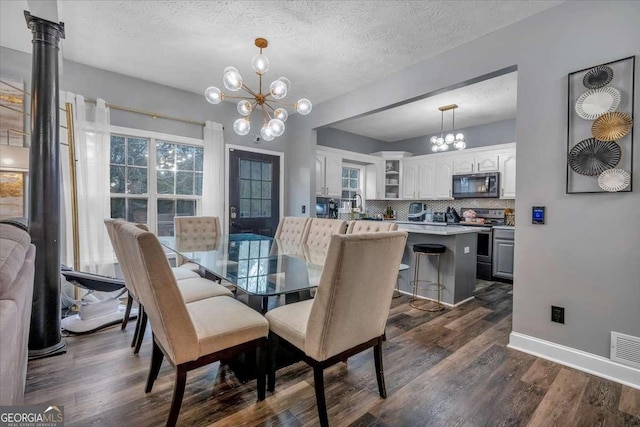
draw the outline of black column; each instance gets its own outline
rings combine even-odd
[[[32,16],[25,10],[26,25],[31,29],[33,36],[31,107],[31,137],[29,179],[29,230],[32,241],[36,247],[34,290],[29,341],[29,359],[49,356],[65,352],[65,343],[62,339],[60,329],[61,312],[60,295],[60,255],[59,251],[60,219],[60,185],[59,132],[59,97],[58,64],[59,42],[64,36],[64,24],[52,22]]]

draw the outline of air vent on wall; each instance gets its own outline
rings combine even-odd
[[[611,332],[611,351],[610,356],[611,360],[637,368],[640,368],[640,338],[615,332]]]

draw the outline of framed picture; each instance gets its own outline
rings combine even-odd
[[[567,169],[566,194],[626,192],[632,192],[634,126],[635,56],[573,72],[568,75]]]
[[[26,208],[26,194],[27,174],[23,172],[18,172],[0,171],[0,219],[27,217]]]

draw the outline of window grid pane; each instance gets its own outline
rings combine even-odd
[[[352,203],[355,199],[355,197],[359,190],[360,170],[356,168],[343,167],[342,172],[342,190],[341,205],[345,206],[345,203],[350,206],[352,206],[351,202]]]
[[[272,210],[271,196],[272,192],[272,163],[242,159],[240,162],[240,218],[251,218],[270,217]]]

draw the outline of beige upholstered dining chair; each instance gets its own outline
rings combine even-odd
[[[136,280],[131,271],[136,267],[131,265],[131,260],[125,256],[116,228],[119,225],[129,223],[122,219],[105,219],[104,221],[123,275],[125,283],[129,293],[122,329],[126,328],[126,322],[129,317],[133,300],[137,301],[139,306],[136,327],[131,345],[134,349],[134,354],[138,354],[143,341],[147,320],[143,305],[138,298]],[[191,302],[218,296],[232,296],[233,294],[225,287],[203,278],[196,273],[187,269],[177,267],[170,270],[177,281],[179,289],[186,302]],[[149,231],[145,224],[141,224],[134,225],[144,231]]]
[[[396,223],[387,221],[351,221],[348,226],[347,230],[347,234],[357,234],[379,232],[395,231],[398,229],[398,225]]]
[[[386,398],[382,361],[382,341],[389,312],[398,269],[405,248],[407,232],[394,231],[381,233],[338,235],[332,236],[315,298],[279,307],[266,313],[266,317],[269,322],[272,352],[268,378],[269,391],[275,389],[275,352],[279,345],[284,345],[300,355],[304,361],[313,367],[317,405],[321,426],[328,426],[324,387],[323,370],[328,367],[373,346],[379,395]]]
[[[344,234],[347,227],[346,221],[334,219],[312,218],[307,228],[303,241],[309,248],[320,247],[328,247],[332,237],[335,234]]]
[[[174,233],[176,237],[192,237],[197,236],[210,237],[216,237],[222,234],[219,217],[213,216],[176,216],[174,219]],[[195,271],[200,271],[200,265],[188,261],[179,255],[177,257],[177,265]]]
[[[283,242],[294,243],[302,243],[304,239],[307,228],[309,225],[311,218],[307,217],[281,217],[276,230],[274,237],[276,239]]]
[[[144,306],[153,330],[153,351],[146,392],[150,392],[159,373],[165,355],[174,368],[176,375],[173,397],[167,423],[168,426],[174,426],[177,421],[185,389],[187,371],[224,359],[228,359],[250,349],[258,349],[258,369],[257,382],[258,400],[263,400],[265,395],[264,348],[268,331],[268,323],[261,315],[233,298],[225,297],[215,297],[187,303],[184,298],[172,273],[167,258],[155,235],[128,223],[115,224],[124,254],[130,261],[131,271],[140,300]]]

